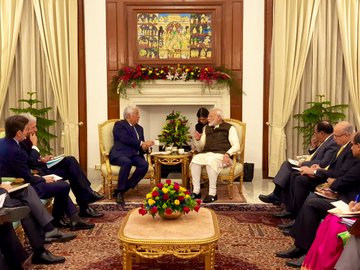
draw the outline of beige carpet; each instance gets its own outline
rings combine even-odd
[[[218,200],[214,203],[246,203],[246,198],[242,195],[239,192],[239,183],[235,182],[233,186],[233,198],[231,201],[229,198],[228,190],[227,185],[223,184],[219,184],[217,188],[217,190]],[[148,184],[139,184],[138,189],[130,190],[125,194],[125,198],[126,202],[138,202],[138,203],[143,201],[147,193],[150,192],[150,185]],[[202,200],[207,195],[208,189],[207,185],[201,189],[202,196]],[[105,202],[114,201],[114,199],[110,200],[106,199],[102,201]],[[101,188],[101,192],[103,191]]]

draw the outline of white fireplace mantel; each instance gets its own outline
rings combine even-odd
[[[205,107],[209,109],[214,107],[223,109],[225,119],[230,117],[230,95],[229,88],[226,84],[216,85],[212,88],[206,87],[202,82],[186,81],[154,80],[156,81],[150,81],[141,85],[140,94],[138,89],[127,89],[127,98],[120,98],[120,114],[122,117],[124,108],[129,105],[135,105],[139,108],[141,115],[139,123],[144,129],[146,139],[157,139],[157,136],[161,133],[162,127],[168,114],[173,111],[179,111],[189,119],[190,128],[190,132],[194,131],[194,126],[197,122],[196,111],[201,107]]]

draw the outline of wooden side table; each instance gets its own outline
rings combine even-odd
[[[181,164],[182,172],[182,185],[186,188],[188,188],[189,169],[189,165],[191,158],[191,154],[189,153],[186,153],[182,154],[155,154],[153,155],[154,159],[155,169],[155,184],[157,185],[161,180],[161,165],[167,165],[171,166],[179,164]]]
[[[214,211],[206,208],[201,208],[199,212],[191,212],[186,215],[182,215],[178,220],[164,220],[158,216],[154,218],[150,215],[141,216],[138,212],[138,208],[130,211],[124,219],[120,228],[118,236],[122,247],[123,265],[123,270],[128,270],[132,269],[132,256],[138,256],[151,259],[161,257],[165,255],[172,255],[182,259],[188,259],[203,255],[205,258],[205,270],[210,270],[214,269],[215,261],[215,251],[220,232],[218,221]]]

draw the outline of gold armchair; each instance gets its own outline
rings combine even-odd
[[[109,195],[109,199],[111,199],[113,191],[113,181],[117,181],[118,177],[121,167],[116,165],[110,165],[109,154],[111,149],[114,143],[113,134],[113,128],[115,123],[121,119],[112,119],[104,122],[98,125],[99,136],[100,158],[100,168],[103,181],[104,193],[106,195],[106,187],[108,187]],[[147,174],[144,177],[144,179],[150,179],[151,188],[154,184],[154,169],[152,165],[150,155],[146,156],[149,166]],[[132,167],[129,177],[134,173],[136,167]]]
[[[244,158],[245,142],[246,128],[246,124],[238,120],[234,119],[224,119],[224,121],[231,124],[235,127],[237,131],[240,144],[240,151],[236,152],[232,157],[233,164],[231,166],[223,168],[218,176],[218,181],[226,183],[228,187],[229,197],[231,199],[233,199],[233,185],[234,179],[239,178],[239,193],[242,194],[243,181],[244,167]],[[205,166],[204,168],[203,166],[201,174],[201,179],[208,180],[208,177]]]

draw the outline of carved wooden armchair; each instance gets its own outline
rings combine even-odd
[[[224,121],[231,124],[236,128],[238,135],[240,146],[240,151],[236,152],[232,157],[233,165],[222,169],[218,177],[218,181],[228,184],[227,185],[230,199],[233,199],[233,185],[234,179],[239,178],[239,193],[242,194],[243,181],[244,169],[244,158],[245,142],[246,128],[246,124],[238,120],[234,119],[224,119]],[[201,180],[208,180],[208,177],[205,166],[203,166],[201,174]]]
[[[106,194],[106,188],[108,188],[109,195],[109,199],[111,199],[113,191],[113,182],[118,180],[118,177],[121,167],[116,165],[110,165],[109,154],[114,143],[113,132],[113,128],[115,123],[121,119],[112,119],[104,122],[98,125],[99,136],[100,158],[100,168],[103,181],[104,194]],[[154,169],[152,165],[150,155],[147,155],[146,158],[149,165],[148,171],[144,178],[145,179],[150,179],[150,184],[152,188],[154,185]],[[136,167],[132,167],[129,177],[134,173]]]

